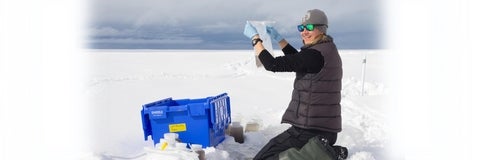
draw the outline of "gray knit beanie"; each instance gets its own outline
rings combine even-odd
[[[311,24],[324,25],[322,26],[318,26],[317,28],[321,31],[325,33],[328,27],[328,19],[324,12],[320,10],[316,9],[311,9],[313,10],[308,10],[306,14],[302,19],[302,24]]]

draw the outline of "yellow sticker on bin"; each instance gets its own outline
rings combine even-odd
[[[169,127],[169,132],[179,132],[186,131],[186,123],[180,123],[178,124],[170,124]]]

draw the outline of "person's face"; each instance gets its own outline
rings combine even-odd
[[[307,26],[303,26],[303,32],[302,30],[300,33],[301,37],[305,44],[309,44],[314,43],[312,42],[323,34],[317,27],[313,27],[313,30],[309,30]],[[302,27],[299,27],[299,32],[300,30]]]

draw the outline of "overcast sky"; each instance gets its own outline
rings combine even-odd
[[[254,0],[231,1],[219,0],[184,1],[172,0],[94,0],[90,5],[88,31],[89,35],[88,44],[91,48],[104,48],[153,49],[251,49],[250,40],[243,35],[243,28],[247,20],[266,20],[275,21],[275,26],[284,37],[298,49],[302,44],[296,27],[301,21],[307,10],[315,8],[325,11],[329,19],[329,28],[327,32],[332,35],[339,49],[374,49],[381,48],[382,24],[382,4],[377,0],[315,0],[277,1],[269,0],[260,1]]]

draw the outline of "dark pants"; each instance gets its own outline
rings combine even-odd
[[[282,133],[271,139],[257,154],[254,158],[254,160],[277,160],[279,159],[278,155],[282,152],[292,147],[301,148],[307,143],[309,139],[315,136],[321,136],[327,139],[330,145],[336,144],[337,137],[337,133],[323,131],[313,130],[308,130],[292,126],[288,129]]]

